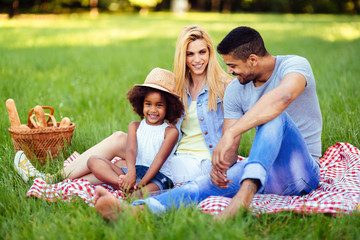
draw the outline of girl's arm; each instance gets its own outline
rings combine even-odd
[[[148,184],[150,180],[154,178],[155,176],[159,171],[165,161],[168,157],[172,151],[174,147],[177,142],[179,134],[177,129],[175,128],[177,127],[168,127],[165,129],[165,133],[164,140],[161,146],[159,151],[156,155],[151,165],[146,173],[142,179],[137,185],[138,186],[144,186]]]
[[[123,190],[129,190],[135,185],[136,181],[136,172],[135,167],[137,152],[137,143],[136,132],[139,126],[140,122],[131,122],[128,127],[127,145],[126,148],[126,156],[127,174],[123,177],[121,181],[120,188]]]

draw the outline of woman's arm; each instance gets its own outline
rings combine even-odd
[[[127,174],[122,179],[119,187],[123,190],[128,190],[132,188],[135,185],[136,181],[136,171],[135,167],[137,152],[137,143],[136,132],[139,126],[140,122],[131,122],[128,127],[127,145],[126,150],[126,156]]]
[[[142,179],[137,185],[140,186],[144,186],[148,184],[150,180],[154,178],[155,176],[159,171],[163,164],[166,160],[172,151],[174,147],[177,142],[179,134],[177,129],[175,128],[177,127],[168,127],[165,129],[165,133],[164,140],[161,146],[159,151],[156,155],[151,165],[145,175]]]

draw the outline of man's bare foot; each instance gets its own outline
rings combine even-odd
[[[94,200],[96,196],[97,198],[95,202],[95,208],[105,219],[117,221],[117,218],[121,212],[123,212],[127,210],[129,210],[134,214],[138,215],[137,207],[131,207],[130,205],[121,202],[117,199],[109,192],[104,188],[100,186],[96,186],[96,194],[94,198]]]
[[[232,198],[230,204],[220,213],[214,217],[215,220],[233,218],[238,212],[241,208],[248,209],[252,201],[252,200],[260,185],[260,184],[259,180],[251,179],[245,179],[242,183],[240,188],[236,195]]]

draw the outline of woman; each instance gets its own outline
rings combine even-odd
[[[197,176],[210,173],[211,167],[211,159],[212,151],[222,136],[223,114],[222,101],[226,85],[231,81],[230,76],[226,74],[217,61],[216,54],[212,41],[207,32],[200,27],[195,25],[191,25],[184,28],[179,34],[176,46],[174,65],[174,73],[176,77],[176,91],[181,97],[185,107],[185,117],[177,124],[181,134],[176,153],[177,154],[171,162],[174,175],[174,184],[190,180]],[[111,160],[116,156],[126,159],[125,154],[126,150],[127,134],[120,131],[113,134],[96,145],[86,151],[77,158],[70,164],[60,171],[61,176],[72,179],[81,178],[89,181],[93,184],[99,184],[102,182],[96,178],[90,172],[87,166],[88,159],[95,155],[99,157]],[[35,177],[52,178],[48,175],[42,174],[32,166],[30,162],[23,153],[18,152],[15,157],[14,162],[15,168],[26,182],[29,177]],[[117,163],[121,167],[126,167],[124,160]]]
[[[174,61],[174,73],[176,77],[176,91],[181,97],[183,101],[185,109],[185,116],[179,123],[182,136],[178,144],[176,155],[171,162],[174,179],[174,183],[186,182],[193,179],[198,176],[210,173],[211,169],[211,156],[214,148],[222,136],[223,114],[222,101],[226,85],[231,79],[221,67],[217,60],[215,50],[211,39],[207,32],[200,27],[195,25],[191,25],[184,28],[179,34],[176,46]]]

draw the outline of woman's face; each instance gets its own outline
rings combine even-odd
[[[208,49],[206,41],[203,39],[198,39],[189,43],[186,52],[186,64],[189,69],[190,69],[190,73],[193,75],[202,75],[206,74],[206,71],[209,60],[209,49]]]

